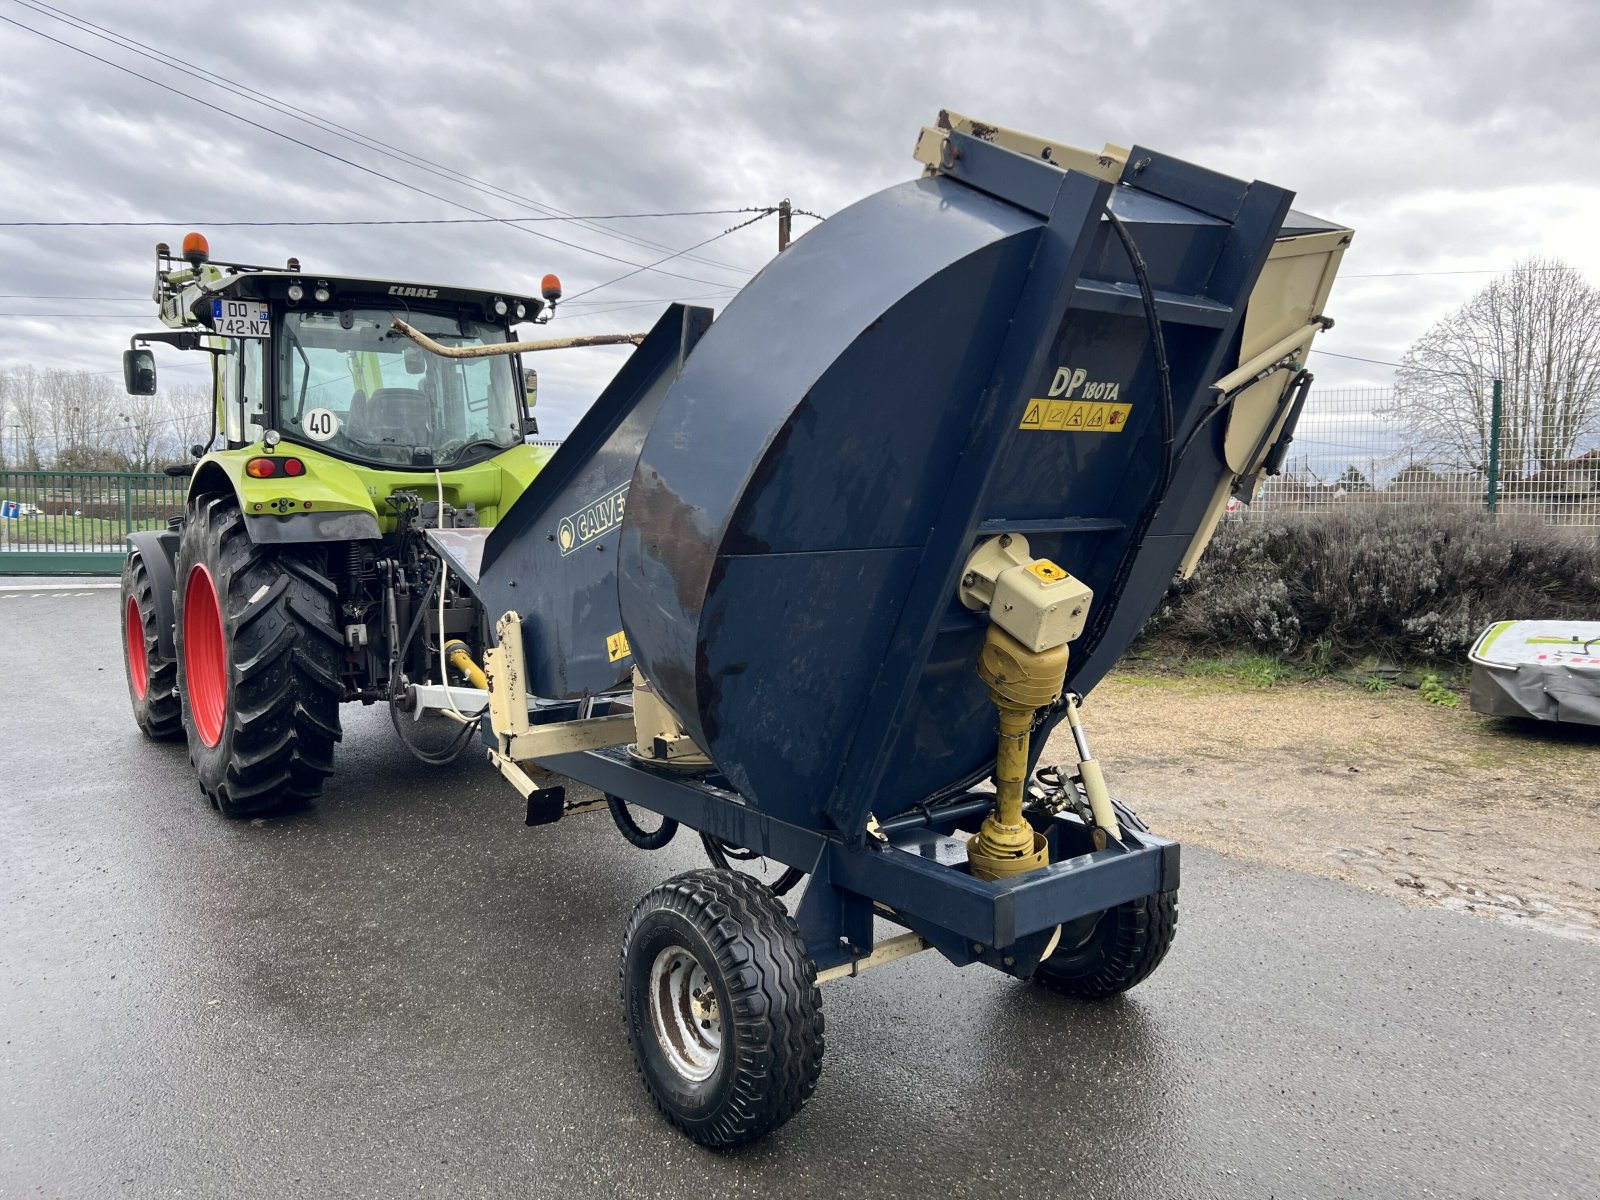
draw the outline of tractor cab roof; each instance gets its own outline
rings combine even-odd
[[[418,307],[468,310],[470,314],[492,322],[534,320],[547,305],[539,296],[448,285],[328,275],[286,270],[248,270],[209,283],[194,304],[192,312],[203,321],[210,312],[210,301],[219,298],[267,301],[292,307],[300,305],[310,308],[380,307],[401,310]]]

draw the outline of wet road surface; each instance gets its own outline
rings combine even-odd
[[[337,776],[311,812],[258,824],[222,821],[204,803],[180,745],[144,742],[127,712],[114,591],[0,592],[0,1196],[828,1196],[1575,1196],[1594,1195],[1600,1164],[1600,950],[1459,915],[1407,907],[1346,885],[1188,850],[1178,940],[1163,969],[1119,1003],[1083,1006],[977,968],[959,972],[929,954],[824,988],[828,1055],[817,1097],[796,1120],[758,1146],[722,1156],[694,1148],[657,1118],[634,1074],[615,995],[618,937],[631,906],[656,881],[701,862],[688,836],[656,855],[627,847],[602,812],[528,830],[513,792],[476,757],[436,771],[408,759],[379,709],[349,708]]]

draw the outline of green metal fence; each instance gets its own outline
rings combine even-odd
[[[169,518],[182,512],[187,480],[163,475],[127,472],[37,471],[0,470],[0,575],[118,574],[127,546],[126,537],[131,531],[164,528]]]

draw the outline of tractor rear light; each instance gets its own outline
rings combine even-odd
[[[289,285],[286,292],[288,298],[291,303],[298,304],[304,297],[304,288],[299,283]]]
[[[520,322],[524,320],[526,315],[526,308],[525,304],[521,302],[517,302],[514,306],[513,312],[515,321]]]
[[[291,478],[305,475],[305,466],[301,460],[292,457],[280,460],[280,473]]]
[[[315,301],[320,304],[325,304],[331,299],[331,290],[324,284],[317,287],[313,293]]]
[[[279,474],[280,462],[272,457],[255,457],[247,461],[245,468],[246,474],[254,478],[271,478]]]
[[[508,311],[508,306],[505,300],[499,297],[495,297],[492,301],[490,306],[493,313],[497,316],[503,317],[507,315]]]

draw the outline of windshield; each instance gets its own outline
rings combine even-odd
[[[396,314],[381,308],[342,311],[291,311],[284,314],[282,336],[278,341],[278,425],[284,436],[322,446],[336,455],[383,465],[415,467],[451,466],[522,442],[511,357],[504,355],[473,359],[448,359],[429,352],[389,328]],[[416,328],[448,346],[505,343],[505,328],[466,318],[409,311],[401,315]]]

